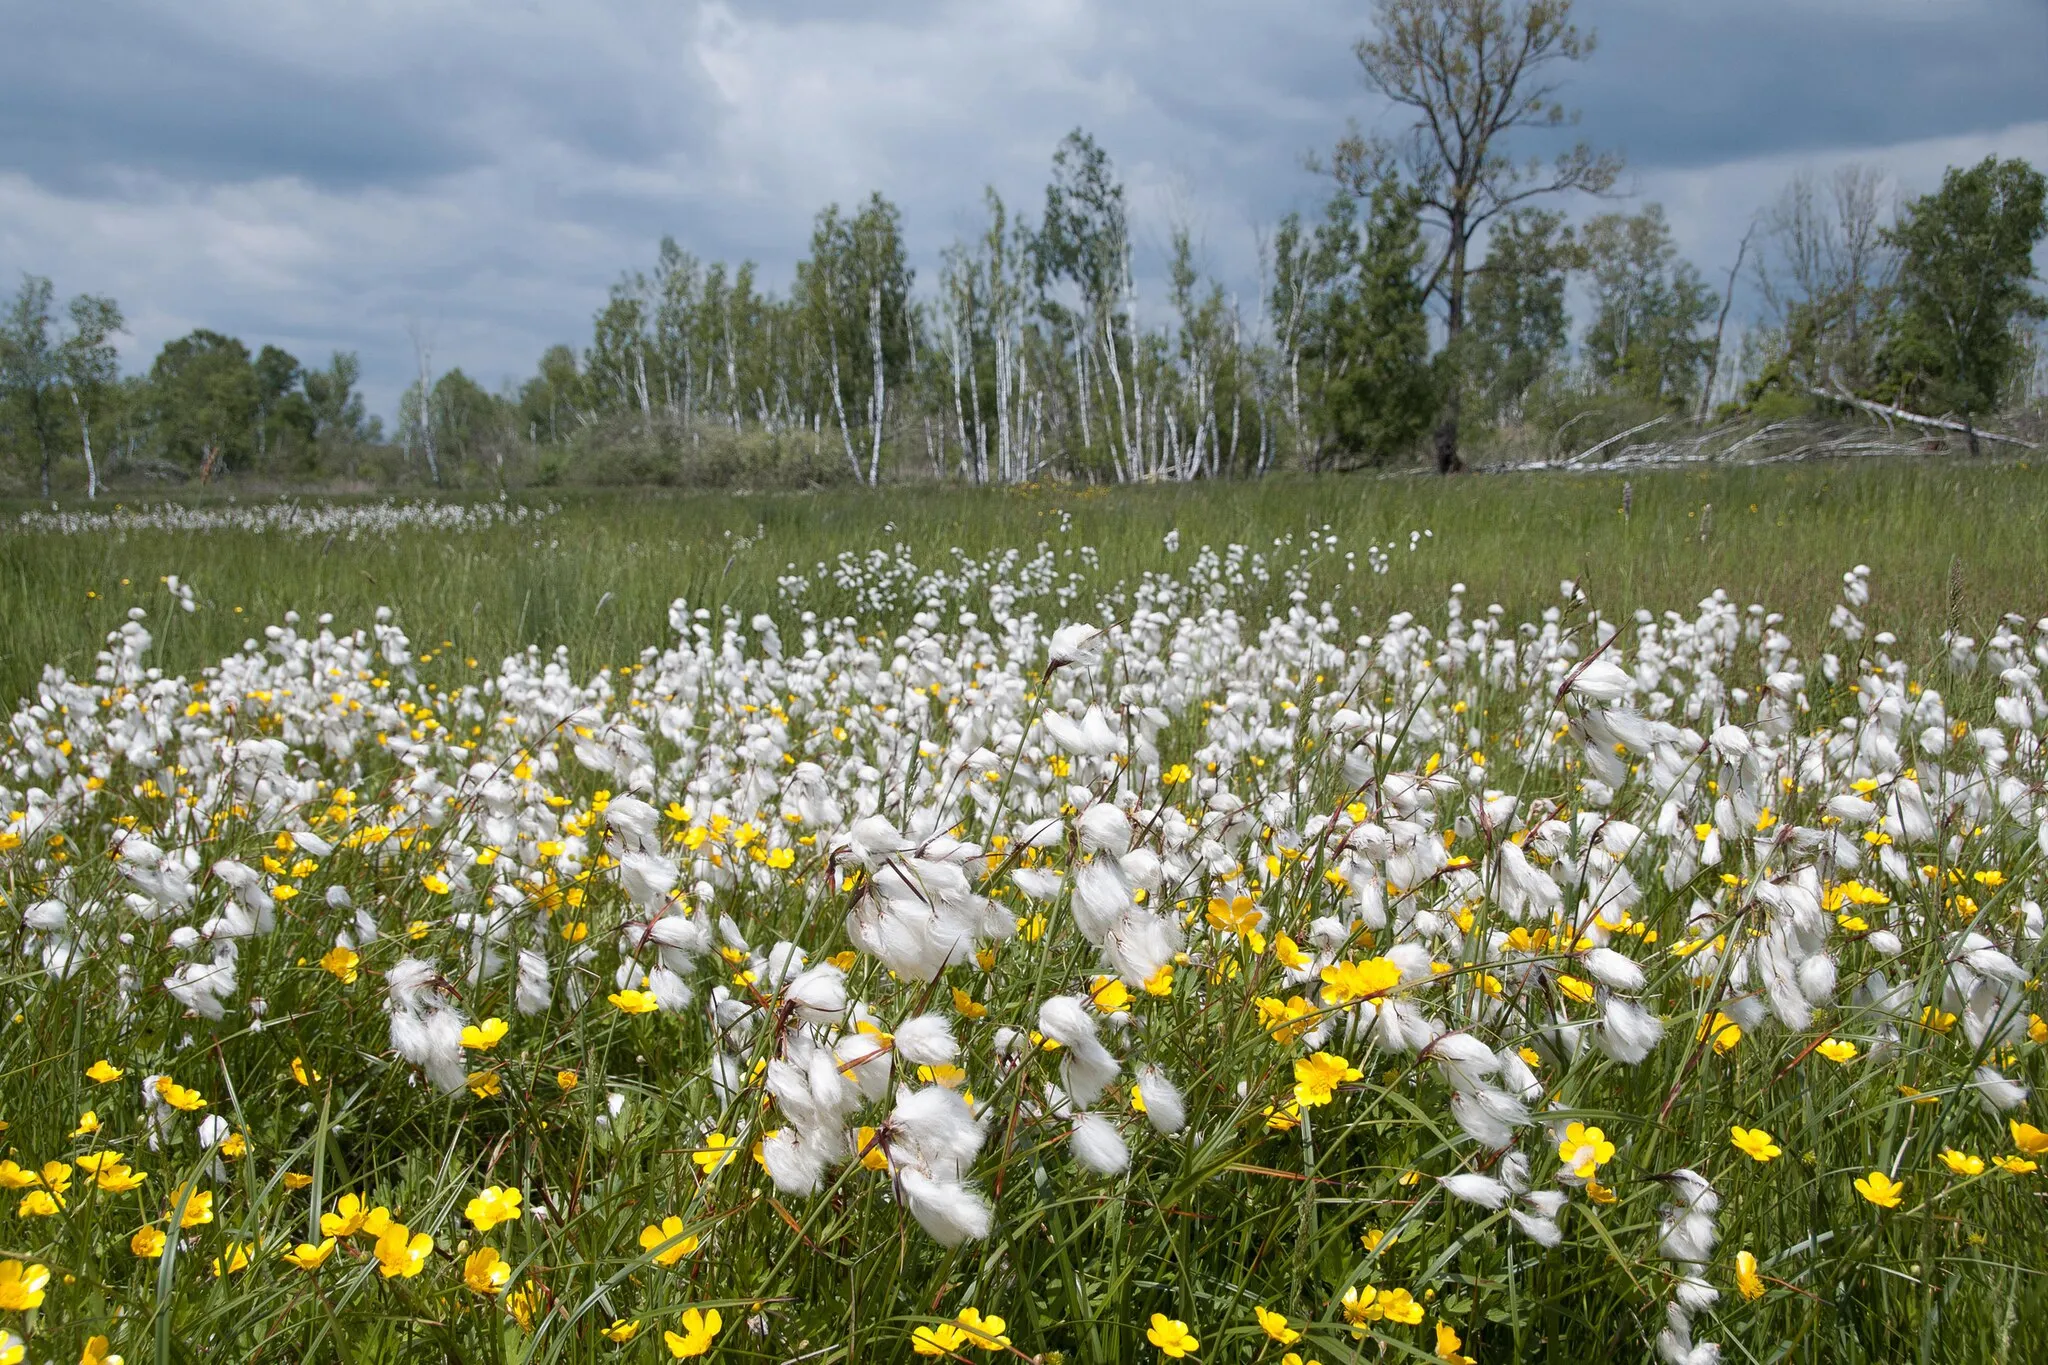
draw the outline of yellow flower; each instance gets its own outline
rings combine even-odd
[[[1381,1312],[1388,1321],[1409,1325],[1419,1324],[1424,1319],[1424,1310],[1421,1304],[1413,1299],[1408,1289],[1401,1288],[1380,1291],[1378,1305]]]
[[[1284,1105],[1277,1107],[1269,1105],[1263,1111],[1266,1127],[1273,1131],[1286,1132],[1298,1127],[1301,1121],[1301,1107],[1298,1101],[1290,1099]]]
[[[1210,927],[1241,936],[1249,934],[1259,929],[1264,919],[1264,913],[1249,896],[1240,894],[1227,902],[1219,898],[1211,898],[1207,903],[1206,920]]]
[[[1595,994],[1595,989],[1591,983],[1569,974],[1559,974],[1556,979],[1559,989],[1570,999],[1577,1003],[1584,1004],[1591,1002]]]
[[[125,1075],[125,1071],[112,1065],[107,1059],[102,1058],[88,1067],[85,1073],[86,1077],[99,1084],[107,1084],[119,1080]]]
[[[1770,1133],[1762,1128],[1750,1129],[1736,1126],[1731,1128],[1732,1143],[1739,1150],[1759,1163],[1767,1163],[1782,1154],[1782,1150],[1774,1141]]]
[[[1923,1026],[1935,1032],[1946,1034],[1952,1031],[1957,1018],[1956,1013],[1943,1011],[1932,1005],[1923,1008],[1921,1022]]]
[[[1744,1250],[1738,1253],[1736,1268],[1736,1285],[1744,1300],[1753,1301],[1762,1297],[1767,1293],[1767,1287],[1758,1272],[1758,1261],[1750,1251]]]
[[[652,994],[633,989],[625,989],[608,995],[609,1002],[622,1012],[632,1016],[654,1012],[660,1007]]]
[[[147,1226],[137,1230],[131,1237],[129,1245],[132,1254],[140,1258],[156,1258],[162,1255],[167,1244],[167,1236],[164,1231],[153,1226]]]
[[[303,1271],[310,1272],[317,1271],[333,1253],[337,1239],[328,1235],[316,1246],[309,1243],[300,1243],[294,1248],[281,1254],[281,1259]]]
[[[952,998],[955,1009],[966,1019],[973,1020],[985,1017],[987,1013],[987,1007],[973,999],[969,993],[957,987],[952,989]]]
[[[934,1325],[924,1325],[914,1328],[912,1334],[912,1347],[915,1354],[929,1356],[948,1356],[956,1353],[966,1342],[966,1333],[952,1322]]]
[[[290,1067],[291,1073],[298,1084],[303,1087],[309,1087],[322,1078],[317,1072],[306,1066],[302,1058],[294,1056]]]
[[[1199,1348],[1199,1341],[1190,1331],[1186,1323],[1180,1320],[1167,1318],[1163,1313],[1152,1313],[1146,1339],[1167,1357],[1177,1359],[1189,1356]]]
[[[1367,1285],[1361,1290],[1356,1287],[1350,1287],[1345,1290],[1340,1303],[1340,1307],[1345,1320],[1351,1326],[1354,1336],[1362,1339],[1365,1335],[1364,1324],[1380,1320],[1383,1316],[1379,1292],[1373,1285]]]
[[[1840,1064],[1844,1064],[1855,1059],[1860,1054],[1857,1046],[1853,1043],[1828,1037],[1816,1046],[1815,1051],[1828,1060]]]
[[[1397,964],[1387,957],[1374,957],[1361,962],[1339,962],[1323,968],[1318,976],[1324,985],[1323,997],[1326,1004],[1336,1006],[1381,995],[1399,983],[1401,972]]]
[[[1742,1027],[1724,1014],[1717,1011],[1708,1023],[1702,1026],[1698,1037],[1703,1039],[1711,1035],[1713,1049],[1717,1055],[1724,1055],[1734,1049],[1741,1041],[1743,1034]]]
[[[155,1085],[156,1094],[170,1107],[189,1113],[205,1106],[206,1102],[196,1091],[179,1085],[168,1076],[159,1076]]]
[[[88,1338],[82,1350],[78,1365],[124,1365],[123,1356],[110,1352],[110,1342],[106,1336],[96,1335]],[[4,1359],[4,1353],[0,1353],[0,1359]],[[18,1354],[15,1359],[20,1360]]]
[[[509,1024],[501,1018],[491,1017],[476,1025],[465,1026],[461,1032],[460,1041],[464,1049],[486,1051],[493,1049],[509,1033]]]
[[[664,1339],[673,1358],[680,1359],[701,1356],[709,1351],[722,1327],[722,1316],[716,1308],[699,1311],[691,1307],[684,1312],[681,1324],[683,1332],[664,1331]]]
[[[1566,1134],[1559,1147],[1559,1158],[1576,1176],[1588,1180],[1597,1173],[1598,1168],[1614,1158],[1616,1148],[1599,1127],[1590,1127],[1575,1121],[1568,1126]]]
[[[339,1196],[333,1212],[322,1214],[319,1223],[321,1233],[328,1238],[351,1236],[363,1229],[368,1210],[360,1197],[352,1192]]]
[[[889,1169],[887,1153],[877,1138],[878,1129],[868,1126],[861,1126],[856,1133],[855,1150],[859,1157],[860,1165],[865,1169],[877,1172],[885,1172]]]
[[[1940,1158],[1949,1170],[1955,1174],[1970,1177],[1981,1175],[1986,1170],[1986,1163],[1982,1158],[1964,1153],[1954,1148],[1946,1148],[1940,1154]]]
[[[1296,1060],[1293,1070],[1295,1078],[1294,1095],[1297,1102],[1305,1108],[1328,1104],[1333,1099],[1336,1086],[1346,1081],[1362,1079],[1362,1072],[1341,1056],[1325,1052],[1318,1052],[1309,1057]]]
[[[639,1320],[614,1319],[609,1326],[601,1329],[601,1335],[614,1344],[626,1344],[632,1341],[637,1335],[641,1325]]]
[[[229,1241],[222,1254],[214,1259],[211,1264],[212,1273],[216,1279],[241,1272],[249,1266],[256,1250],[255,1242]]]
[[[378,1238],[374,1250],[381,1274],[387,1279],[396,1277],[413,1278],[420,1273],[434,1247],[434,1239],[426,1233],[412,1235],[404,1224],[391,1221]]]
[[[25,1342],[4,1331],[0,1331],[0,1365],[20,1365],[24,1358],[26,1350]],[[16,837],[10,835],[1,837]]]
[[[1873,1170],[1869,1174],[1854,1181],[1854,1187],[1859,1194],[1873,1204],[1886,1209],[1896,1208],[1903,1198],[1905,1187],[1904,1182],[1895,1182],[1882,1171]]]
[[[450,889],[450,883],[446,878],[436,873],[428,873],[421,876],[421,885],[431,893],[437,895],[447,895]]]
[[[50,1278],[50,1271],[40,1263],[25,1264],[17,1260],[9,1259],[0,1262],[0,1310],[13,1311],[27,1311],[39,1307],[44,1301],[46,1288]]]
[[[85,1110],[80,1117],[78,1127],[71,1132],[70,1136],[74,1138],[93,1135],[101,1131],[102,1125],[94,1110]]]
[[[2029,1156],[2040,1156],[2048,1153],[2048,1133],[2031,1124],[2015,1120],[2009,1120],[2009,1127],[2015,1146],[2023,1153]]]
[[[543,1309],[545,1301],[541,1289],[529,1280],[512,1291],[505,1299],[505,1306],[508,1313],[523,1331],[530,1331],[537,1311]]]
[[[238,1160],[246,1154],[248,1146],[245,1134],[237,1132],[229,1135],[220,1142],[218,1150],[221,1156],[230,1160]]]
[[[657,1247],[664,1248],[653,1256],[654,1265],[670,1268],[699,1247],[699,1238],[694,1235],[683,1235],[684,1223],[679,1216],[670,1215],[657,1224],[644,1227],[638,1238],[640,1247],[645,1251],[653,1252]]]
[[[1287,1045],[1296,1042],[1313,1024],[1317,1009],[1301,996],[1294,996],[1284,1002],[1274,997],[1262,997],[1255,1002],[1259,1017],[1260,1026],[1268,1032],[1276,1043]]]
[[[1302,1335],[1300,1331],[1291,1327],[1287,1318],[1282,1314],[1270,1311],[1262,1305],[1254,1307],[1255,1318],[1268,1337],[1283,1345],[1291,1345],[1300,1340]]]
[[[61,1200],[50,1192],[45,1190],[33,1190],[24,1196],[17,1207],[17,1215],[23,1217],[47,1217],[56,1215],[63,1207]]]
[[[96,1174],[96,1185],[102,1191],[112,1193],[127,1193],[139,1188],[147,1179],[147,1173],[135,1171],[118,1160],[102,1165]]]
[[[995,1314],[983,1315],[975,1306],[962,1307],[955,1320],[963,1330],[968,1344],[984,1350],[999,1349],[1010,1345],[1010,1338],[1004,1334],[1007,1325],[1005,1319]]]
[[[1169,997],[1173,992],[1174,966],[1171,962],[1162,965],[1143,981],[1143,988],[1149,994],[1156,997]]]
[[[1132,998],[1129,990],[1119,978],[1108,976],[1097,976],[1092,978],[1089,996],[1091,1004],[1101,1013],[1112,1014],[1127,1010]]]
[[[1288,969],[1299,970],[1306,967],[1312,959],[1288,934],[1276,934],[1274,941],[1274,955],[1281,964]]]
[[[1474,1358],[1461,1353],[1463,1342],[1458,1332],[1447,1323],[1440,1320],[1434,1325],[1435,1337],[1435,1356],[1447,1365],[1476,1365]]]
[[[464,1082],[474,1095],[483,1099],[495,1098],[502,1094],[503,1088],[502,1080],[497,1072],[481,1070],[469,1073]]]
[[[2001,1155],[1993,1158],[1994,1163],[2009,1174],[2020,1175],[2029,1174],[2038,1169],[2038,1162],[2016,1155]]]
[[[487,1232],[502,1223],[519,1220],[522,1216],[522,1193],[517,1188],[491,1185],[469,1201],[465,1208],[465,1216],[479,1232]]]
[[[0,1161],[0,1188],[30,1188],[40,1183],[40,1176],[23,1168],[13,1159]]]
[[[308,1188],[313,1182],[311,1175],[302,1172],[288,1171],[282,1175],[281,1180],[286,1189],[294,1192]]]
[[[491,1296],[501,1293],[509,1281],[512,1268],[493,1247],[484,1246],[469,1255],[464,1262],[463,1276],[465,1285],[477,1294]]]
[[[692,1153],[692,1162],[707,1175],[713,1174],[727,1164],[736,1150],[734,1143],[721,1132],[714,1131],[706,1136],[703,1147]]]
[[[321,957],[318,965],[345,984],[355,984],[359,975],[360,956],[349,948],[337,944]]]
[[[574,1090],[581,1081],[577,1071],[565,1068],[557,1071],[555,1078],[558,1089],[565,1093]]]

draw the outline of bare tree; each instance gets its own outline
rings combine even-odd
[[[415,348],[419,374],[419,399],[417,423],[431,479],[436,486],[441,484],[432,419],[432,400],[431,343],[420,326],[415,323],[408,328]]]
[[[1465,321],[1470,246],[1481,228],[1499,214],[1537,196],[1573,191],[1606,192],[1621,173],[1621,158],[1581,143],[1547,161],[1513,162],[1502,142],[1519,129],[1563,126],[1574,118],[1554,99],[1560,84],[1548,75],[1556,63],[1581,61],[1593,50],[1594,38],[1571,23],[1572,0],[1375,0],[1375,36],[1360,41],[1354,49],[1368,84],[1415,115],[1407,136],[1394,140],[1354,133],[1338,144],[1332,169],[1354,193],[1367,194],[1381,177],[1402,169],[1413,179],[1433,225],[1443,234],[1442,254],[1430,269],[1429,288],[1444,301],[1447,346],[1454,358]],[[1452,383],[1434,440],[1438,469],[1447,473],[1463,467],[1458,453],[1460,386]]]
[[[1897,257],[1882,235],[1893,192],[1889,177],[1878,167],[1852,164],[1839,167],[1825,183],[1809,171],[1796,175],[1762,219],[1766,248],[1756,258],[1753,275],[1784,359],[1799,384],[1826,385],[1840,381],[1857,390],[1869,383],[1876,357],[1879,322],[1896,283]]]
[[[1729,272],[1728,284],[1721,300],[1712,349],[1694,420],[1695,427],[1704,425],[1712,405],[1714,388],[1719,372],[1725,337],[1725,329],[1742,267],[1757,225],[1752,221],[1740,242],[1734,262]]]

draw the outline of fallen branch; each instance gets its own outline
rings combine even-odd
[[[1664,415],[1655,418],[1609,437],[1563,462],[1566,466],[1575,466],[1583,463],[1596,453],[1630,436],[1672,420],[1671,415]]]
[[[1914,425],[1968,434],[1972,429],[1969,425],[1947,418],[1930,417],[1855,396],[1844,391],[1830,391],[1808,384],[1807,391],[1814,396],[1854,406],[1882,417],[1899,420]],[[2037,445],[2019,438],[1977,428],[1974,433],[1979,439],[2016,445],[2029,450],[2038,450]]]

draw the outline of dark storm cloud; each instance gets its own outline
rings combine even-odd
[[[1693,167],[1763,155],[1867,147],[2006,127],[2048,114],[2048,5],[2038,0],[1716,0],[1712,3],[1653,3],[1648,0],[1581,0],[1579,21],[1598,35],[1595,56],[1572,71],[1561,99],[1583,111],[1577,134],[1625,150],[1633,164],[1646,169]]]
[[[1364,91],[1351,51],[1369,8],[1355,0],[914,0],[856,5],[840,0],[366,0],[343,6],[282,1],[15,0],[0,45],[0,269],[53,274],[60,290],[114,292],[131,315],[130,364],[197,324],[282,343],[315,361],[337,346],[361,351],[374,402],[388,413],[414,365],[410,330],[432,338],[436,359],[494,384],[526,373],[546,343],[587,338],[589,316],[620,271],[646,265],[664,232],[704,258],[759,261],[764,285],[784,288],[819,207],[881,191],[901,205],[920,278],[929,283],[942,246],[982,225],[981,187],[997,186],[1015,214],[1037,215],[1052,147],[1076,124],[1098,134],[1129,182],[1147,297],[1158,298],[1159,253],[1172,227],[1188,227],[1208,265],[1252,303],[1258,233],[1290,208],[1311,208],[1326,188],[1303,164],[1355,119],[1369,131],[1399,132],[1404,118]],[[1632,189],[1667,198],[1682,242],[1706,264],[1725,256],[1752,211],[1801,165],[1901,148],[1900,175],[1916,190],[1948,160],[2048,138],[2048,7],[2039,0],[1580,0],[1581,21],[1601,33],[1594,60],[1565,70],[1564,101],[1585,111],[1573,134],[1629,154]]]

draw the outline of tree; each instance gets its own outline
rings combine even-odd
[[[1443,300],[1447,350],[1457,363],[1471,277],[1468,255],[1478,231],[1494,218],[1535,197],[1570,191],[1605,192],[1619,175],[1620,159],[1580,143],[1547,164],[1537,159],[1519,165],[1510,159],[1503,142],[1518,129],[1559,126],[1570,117],[1554,97],[1559,86],[1545,75],[1556,63],[1584,60],[1595,41],[1571,24],[1571,0],[1375,0],[1376,36],[1358,42],[1355,51],[1369,85],[1416,115],[1408,136],[1400,143],[1353,134],[1339,145],[1333,166],[1340,180],[1364,196],[1384,178],[1388,165],[1400,161],[1444,242],[1428,278],[1429,289]],[[1462,467],[1458,452],[1461,384],[1445,385],[1445,408],[1434,437],[1438,469],[1446,473]]]
[[[1361,232],[1355,198],[1346,192],[1333,196],[1311,238],[1305,239],[1292,215],[1275,237],[1276,284],[1271,306],[1280,326],[1295,423],[1320,464],[1335,456],[1383,461],[1405,452],[1425,432],[1440,403],[1436,374],[1428,359],[1427,286],[1419,276],[1424,254],[1414,197],[1392,182],[1384,182],[1373,193],[1370,221]]]
[[[1116,477],[1136,477],[1143,443],[1144,395],[1137,376],[1130,234],[1124,188],[1105,150],[1085,130],[1073,129],[1055,150],[1041,225],[1030,246],[1038,312],[1052,331],[1060,352],[1071,352],[1073,406],[1082,428],[1080,444],[1085,453],[1094,443],[1094,408],[1104,408],[1102,425],[1115,433],[1109,454]]]
[[[334,351],[327,369],[305,371],[302,385],[313,423],[312,434],[314,440],[353,444],[370,438],[363,399],[354,387],[361,373],[356,353]]]
[[[314,419],[311,407],[302,389],[305,373],[297,358],[277,346],[266,344],[258,354],[252,367],[257,389],[256,438],[258,460],[267,463],[271,456],[274,437],[296,437],[301,448],[309,447],[313,437]]]
[[[1344,317],[1333,332],[1342,349],[1326,407],[1337,450],[1381,463],[1405,453],[1426,430],[1440,403],[1439,387],[1430,364],[1426,285],[1417,277],[1424,258],[1417,204],[1409,191],[1389,180],[1375,188],[1364,250],[1357,262],[1355,292],[1343,299]]]
[[[588,420],[585,380],[573,349],[565,344],[549,347],[540,359],[537,374],[521,387],[519,397],[518,418],[530,441],[560,443],[571,432]]]
[[[1680,257],[1660,205],[1652,204],[1637,215],[1606,214],[1589,221],[1581,236],[1593,291],[1594,315],[1584,339],[1584,353],[1590,371],[1617,392],[1655,402],[1682,403],[1697,393],[1713,344],[1701,331],[1714,312],[1716,297],[1689,262]]]
[[[20,411],[40,456],[40,492],[46,500],[50,495],[54,437],[59,390],[63,377],[59,342],[53,335],[53,285],[47,277],[25,276],[0,328],[0,378],[10,403]]]
[[[254,426],[260,400],[259,385],[247,347],[239,340],[202,328],[166,344],[151,367],[156,428],[168,454],[196,467],[200,482],[208,482],[235,458],[247,458],[254,446]]]
[[[1877,380],[1877,361],[1895,294],[1897,255],[1885,242],[1882,222],[1887,176],[1874,166],[1852,165],[1839,168],[1825,184],[1808,172],[1796,176],[1759,220],[1764,240],[1753,274],[1771,321],[1771,341],[1778,355],[1772,363],[1798,386],[1840,384],[1853,393],[1868,393]]]
[[[1569,344],[1569,319],[1566,306],[1567,274],[1584,260],[1575,235],[1559,214],[1523,208],[1500,217],[1489,234],[1486,260],[1474,278],[1463,355],[1456,357],[1458,377],[1468,382],[1489,419],[1518,407],[1531,386],[1557,363]]]
[[[2048,317],[2048,307],[2034,290],[2033,248],[2048,232],[2048,185],[2041,172],[2022,160],[1987,158],[1972,168],[1947,170],[1940,190],[1910,202],[1884,240],[1901,252],[1900,289],[1902,307],[1888,357],[1891,368],[1935,405],[1961,413],[1973,456],[1979,449],[1974,417],[1993,410],[2026,350],[2019,324]]]
[[[817,215],[809,258],[797,267],[796,291],[807,331],[824,339],[831,375],[831,398],[855,477],[870,484],[879,483],[882,436],[888,389],[902,380],[912,360],[914,345],[910,292],[913,278],[902,237],[900,211],[878,193],[849,218],[833,204]],[[857,397],[863,378],[867,387],[865,405],[871,448],[865,474],[852,446],[847,416],[848,399]]]
[[[96,497],[101,482],[91,440],[91,419],[107,387],[118,379],[118,355],[110,339],[124,329],[123,317],[114,299],[82,294],[71,301],[68,310],[71,320],[70,334],[58,346],[58,361],[80,429],[81,451],[87,470],[87,499]]]

